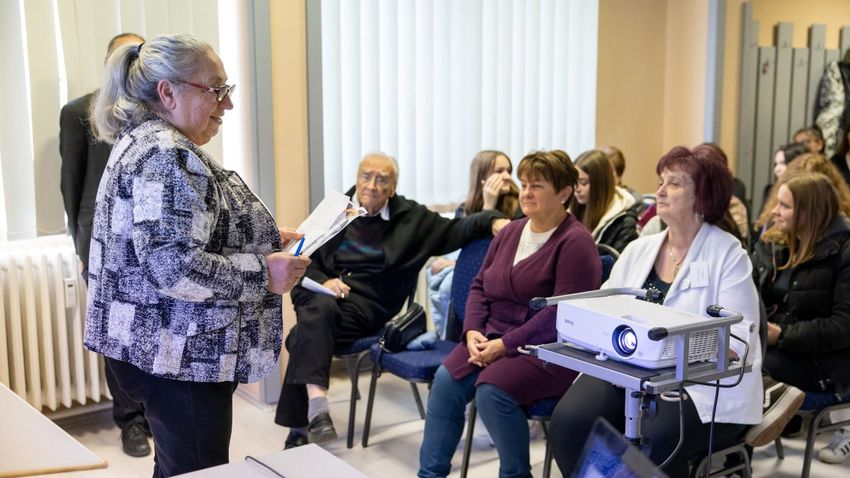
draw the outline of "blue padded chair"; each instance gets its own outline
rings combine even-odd
[[[334,350],[334,357],[344,361],[351,383],[350,405],[348,425],[347,446],[349,449],[353,447],[354,433],[354,426],[356,414],[356,404],[360,397],[358,382],[359,382],[359,376],[363,361],[368,357],[371,347],[379,342],[381,335],[380,331],[379,334],[358,339],[348,346],[340,347]],[[416,289],[415,285],[408,296],[408,304],[413,304]],[[414,390],[415,399],[419,402],[418,391]]]
[[[430,385],[438,368],[458,343],[442,340],[437,340],[431,349],[419,351],[405,351],[394,353],[380,351],[380,344],[373,345],[370,350],[370,356],[373,362],[373,368],[368,397],[362,440],[362,447],[367,448],[370,431],[372,414],[378,377],[384,372],[390,373],[406,380],[410,383],[416,402],[420,418],[425,420],[425,410],[416,383],[425,383]]]
[[[358,385],[360,369],[364,360],[368,357],[370,348],[379,341],[380,336],[375,335],[358,339],[348,346],[337,348],[334,352],[334,356],[342,360],[345,364],[351,383],[350,405],[348,425],[347,446],[349,449],[353,447],[354,425],[354,421],[356,414],[356,404],[360,397]]]
[[[488,238],[474,241],[466,245],[461,251],[456,262],[452,282],[451,296],[446,335],[447,340],[458,342],[462,333],[462,326],[465,316],[465,308],[471,284],[480,269],[492,239]]]
[[[597,248],[602,264],[602,278],[601,282],[603,283],[608,280],[611,271],[620,254],[616,249],[606,244],[597,244]]]
[[[436,371],[460,339],[466,303],[472,281],[479,271],[492,238],[487,238],[474,241],[466,245],[461,251],[456,262],[452,281],[451,298],[447,323],[447,340],[438,340],[432,349],[421,351],[405,351],[394,353],[382,352],[378,344],[371,345],[370,356],[373,362],[373,371],[371,379],[362,442],[364,449],[368,444],[373,404],[378,377],[384,372],[388,372],[410,382],[421,418],[425,420],[425,410],[418,392],[417,383],[428,383],[429,389]]]

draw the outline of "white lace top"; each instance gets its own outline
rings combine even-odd
[[[514,266],[521,261],[538,251],[553,234],[557,226],[549,230],[538,233],[531,231],[530,220],[524,226],[513,262]]]

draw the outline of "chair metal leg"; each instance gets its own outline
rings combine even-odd
[[[818,435],[821,422],[824,416],[829,414],[829,407],[817,413],[809,424],[809,432],[808,437],[806,440],[806,452],[803,456],[803,471],[800,475],[801,478],[809,478],[809,474],[812,469],[812,456],[815,452],[815,439]]]
[[[358,373],[356,366],[359,357],[346,356],[343,360],[346,368],[347,373],[352,384],[352,395],[356,396],[356,400],[360,398],[359,391],[354,385],[357,380]]]
[[[418,390],[417,384],[411,381],[410,383],[416,404],[421,418],[423,421],[426,417],[425,409],[424,409],[420,394]]]
[[[366,415],[364,425],[362,443],[363,448],[367,448],[370,430],[371,420],[377,380],[378,376],[380,373],[380,364],[376,362],[373,366],[367,403]]]
[[[827,407],[819,411],[812,419],[809,425],[807,444],[804,457],[803,469],[801,474],[801,478],[809,478],[812,458],[814,453],[814,443],[817,436],[820,432],[820,428],[824,417],[829,415],[830,407]]]
[[[750,455],[745,448],[741,454],[742,455],[745,467],[742,471],[743,475],[743,478],[751,478],[751,473],[752,469]]]
[[[354,363],[353,369],[350,361],[346,359],[346,366],[348,370],[351,382],[351,389],[347,441],[347,449],[353,448],[355,420],[356,420],[356,403],[360,398],[358,383],[359,381],[359,373],[363,360],[368,356],[369,350],[359,353]]]
[[[357,393],[356,384],[357,378],[352,376],[352,386],[350,396],[350,401],[348,425],[347,438],[347,448],[349,449],[353,448],[354,432],[356,412]]]
[[[477,414],[477,409],[475,400],[470,401],[469,418],[467,428],[467,435],[465,441],[461,470],[461,478],[466,478],[467,476],[472,445],[474,432],[474,428]]]
[[[777,437],[774,443],[775,443],[775,447],[778,459],[784,459],[785,456],[784,451],[784,447],[781,440],[781,437]]]
[[[543,478],[550,478],[551,472],[551,464],[553,456],[552,455],[551,442],[548,433],[547,420],[542,420],[540,421],[544,436],[545,441],[546,439],[544,459],[543,474]]]

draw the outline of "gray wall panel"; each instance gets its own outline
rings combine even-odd
[[[776,47],[759,47],[758,52],[758,60],[759,68],[757,81],[756,118],[756,132],[753,165],[752,194],[752,201],[755,211],[761,211],[762,192],[767,184],[771,182],[772,167],[771,166],[773,149],[772,145],[774,85],[776,62]]]
[[[788,142],[789,134],[790,103],[792,98],[789,93],[791,89],[792,59],[792,41],[793,27],[791,23],[782,22],[776,26],[775,32],[776,56],[774,84],[773,123],[771,150],[776,150],[779,146]]]
[[[808,81],[809,57],[809,50],[806,48],[794,48],[792,58],[791,87],[789,121],[789,131],[791,135],[799,129],[807,125],[806,118],[806,96]]]
[[[758,59],[758,22],[752,20],[752,5],[745,2],[742,6],[742,17],[741,72],[739,96],[738,133],[736,156],[736,175],[746,185],[749,198],[754,197],[752,191],[754,139],[755,135],[755,103],[757,87]]]
[[[839,51],[838,49],[827,49],[825,52],[825,64],[827,64],[831,62],[834,62],[839,61],[840,56]]]
[[[840,36],[839,45],[840,55],[844,56],[850,47],[850,26],[845,26],[840,29]]]
[[[772,153],[780,146],[790,141],[795,131],[812,124],[817,91],[827,63],[841,60],[845,51],[850,50],[850,25],[840,29],[839,48],[827,49],[825,43],[826,25],[815,24],[808,28],[808,48],[792,48],[793,24],[787,22],[777,23],[772,46],[758,46],[758,23],[752,19],[752,5],[748,2],[742,5],[741,42],[741,56],[736,173],[747,187],[752,206],[751,215],[756,218],[762,206],[762,191],[773,179]]]
[[[324,166],[323,162],[324,152],[323,141],[324,135],[323,128],[322,53],[321,44],[322,40],[321,21],[321,0],[304,0],[306,8],[307,38],[308,113],[308,158],[310,183],[309,194],[311,210],[317,206],[324,196]]]
[[[809,30],[809,45],[810,55],[808,85],[806,119],[806,124],[813,124],[813,118],[817,89],[821,77],[824,70],[825,29],[825,25],[812,25]]]

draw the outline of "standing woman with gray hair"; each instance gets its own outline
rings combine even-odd
[[[208,44],[189,35],[162,35],[144,44],[121,47],[108,59],[104,83],[92,107],[91,122],[100,140],[114,144],[97,196],[90,255],[89,298],[85,331],[85,347],[104,355],[120,386],[132,398],[144,404],[155,444],[154,477],[177,475],[227,462],[232,423],[232,396],[237,384],[261,380],[275,365],[282,345],[281,294],[288,292],[305,271],[309,260],[280,252],[283,241],[301,237],[288,230],[279,230],[271,214],[235,172],[222,169],[200,147],[218,133],[225,111],[233,108],[230,85],[220,59]]]

